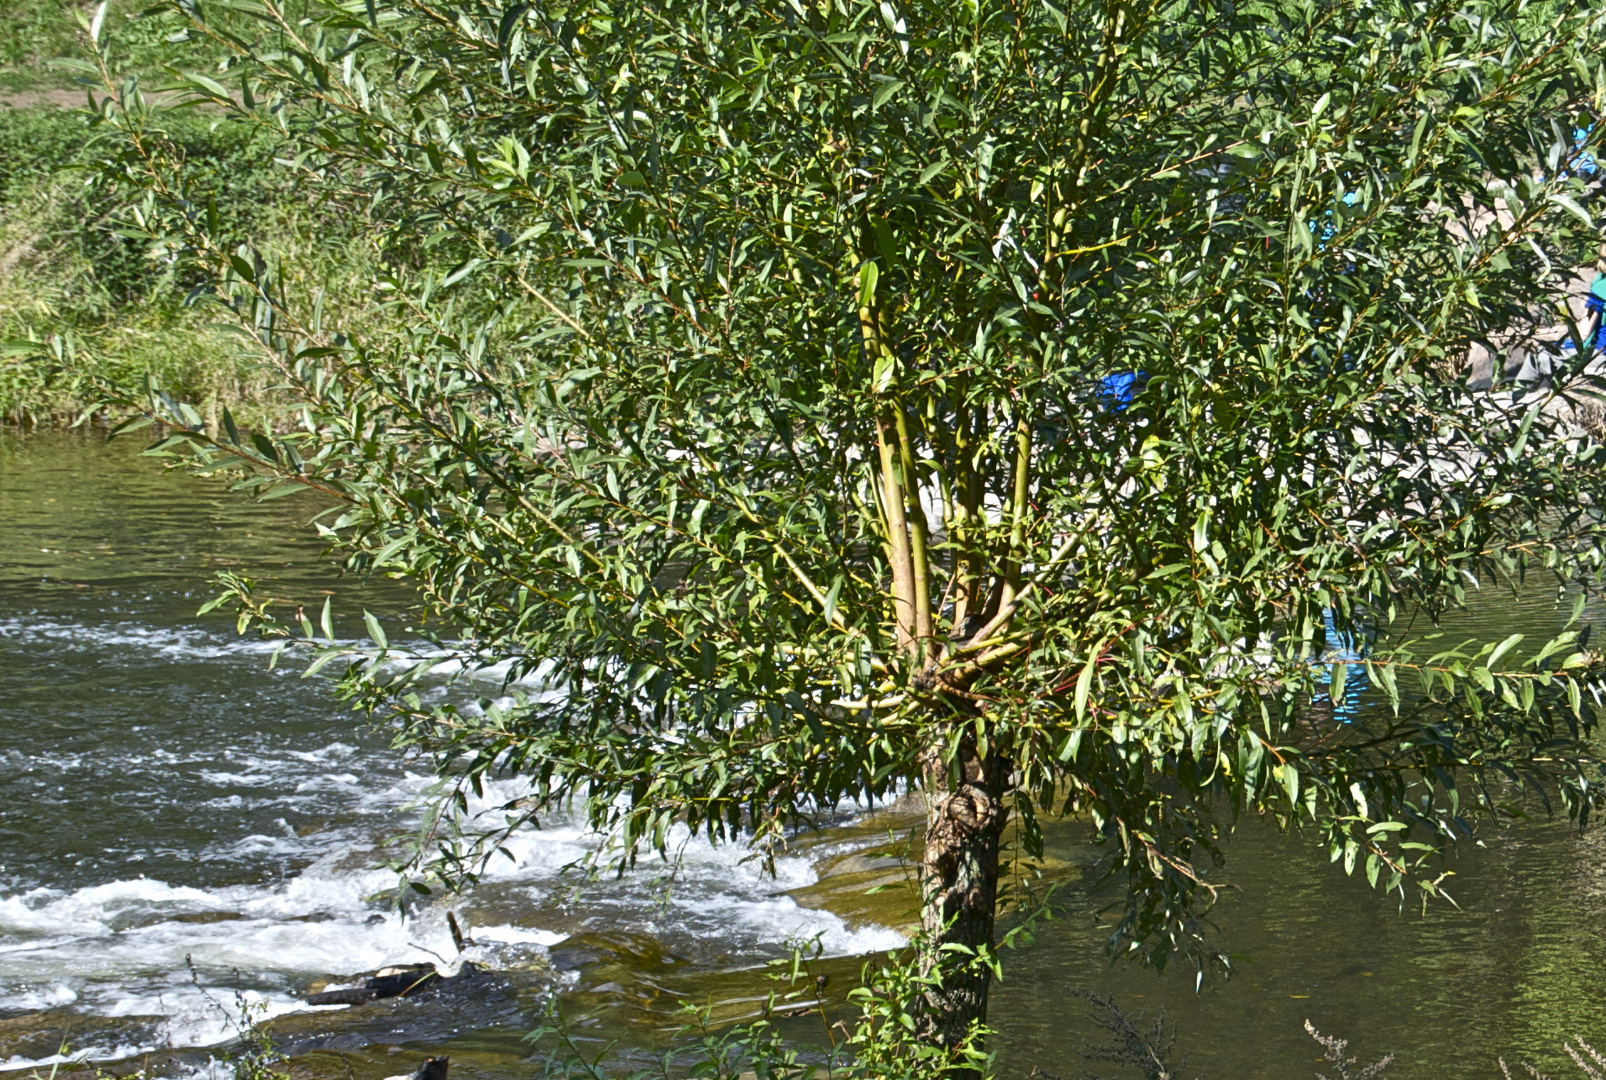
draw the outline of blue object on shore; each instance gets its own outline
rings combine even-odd
[[[1596,322],[1596,328],[1590,339],[1591,351],[1606,352],[1606,275],[1598,273],[1591,284],[1590,291],[1585,298],[1585,314],[1594,317]],[[1577,351],[1578,343],[1570,337],[1562,342],[1561,348],[1564,353]]]
[[[1097,397],[1103,402],[1109,411],[1122,412],[1131,404],[1147,379],[1147,373],[1143,371],[1121,373],[1103,376],[1098,382]]]
[[[1570,162],[1571,167],[1581,174],[1593,176],[1599,169],[1599,165],[1592,154],[1581,149],[1586,142],[1595,125],[1591,124],[1586,127],[1574,129],[1574,146],[1580,148]]]
[[[1323,219],[1310,221],[1308,227],[1317,237],[1317,249],[1325,251],[1328,241],[1338,233],[1338,227],[1333,209],[1329,208],[1324,213]],[[1359,199],[1359,192],[1349,191],[1342,196],[1340,201],[1346,206],[1355,206]]]

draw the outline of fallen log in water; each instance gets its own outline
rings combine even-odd
[[[362,986],[344,988],[308,994],[305,1000],[310,1005],[355,1005],[380,999],[411,995],[425,990],[446,989],[461,980],[467,981],[475,979],[480,973],[473,963],[464,963],[455,976],[441,976],[432,965],[424,964],[385,968],[368,977]]]
[[[413,1074],[401,1074],[385,1078],[385,1080],[447,1080],[449,1058],[445,1056],[427,1058]]]

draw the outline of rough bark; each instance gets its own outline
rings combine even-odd
[[[993,945],[1001,836],[1007,815],[1003,802],[1006,768],[998,754],[981,755],[968,737],[961,746],[955,776],[938,747],[927,751],[924,762],[927,821],[922,872],[923,926],[932,944],[925,963],[943,965],[941,986],[927,992],[921,1020],[923,1038],[952,1047],[960,1042],[973,1021],[985,1020],[991,978],[986,968],[940,952],[940,945],[959,944],[973,951]]]

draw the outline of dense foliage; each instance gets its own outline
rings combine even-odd
[[[644,0],[315,2],[293,19],[268,0],[228,3],[250,32],[220,28],[204,0],[181,0],[194,36],[233,54],[224,71],[184,76],[197,98],[296,141],[295,181],[340,202],[386,256],[370,284],[386,320],[354,336],[291,266],[229,239],[230,208],[175,168],[135,84],[105,66],[102,118],[128,139],[106,176],[144,191],[129,218],[165,251],[213,274],[215,294],[304,404],[298,433],[267,439],[159,397],[144,408],[178,430],[156,452],[188,451],[266,495],[312,486],[344,504],[329,533],[356,569],[416,581],[462,657],[544,680],[545,689],[466,709],[419,690],[426,665],[358,663],[346,685],[465,788],[494,773],[531,778],[513,821],[574,798],[627,852],[665,844],[673,822],[769,848],[839,802],[919,789],[929,806],[922,873],[931,964],[990,948],[1001,830],[1012,813],[1031,849],[1041,814],[1085,815],[1128,896],[1110,945],[1158,964],[1210,955],[1197,919],[1215,893],[1204,867],[1234,815],[1255,811],[1309,827],[1344,866],[1391,890],[1436,889],[1422,860],[1527,783],[1584,817],[1595,796],[1595,660],[1576,636],[1457,649],[1406,640],[1392,628],[1457,605],[1471,585],[1544,574],[1566,588],[1594,588],[1602,557],[1600,445],[1562,419],[1582,361],[1560,362],[1554,386],[1472,394],[1458,376],[1468,346],[1527,332],[1598,243],[1571,135],[1601,109],[1606,14],[1496,0],[1229,3],[1210,0]],[[925,1036],[955,1046],[985,1010],[987,964],[968,964],[926,995]],[[1328,701],[1327,618],[1341,635],[1376,635],[1365,669],[1377,700],[1343,724]],[[434,832],[445,870],[473,877],[467,850]],[[237,581],[247,622],[267,610]]]
[[[125,236],[113,216],[119,194],[85,186],[82,176],[68,175],[95,155],[94,134],[81,111],[54,109],[0,111],[0,209],[21,209],[54,181],[66,180],[70,192],[52,202],[56,231],[72,236],[93,274],[95,286],[108,303],[126,303],[147,297],[165,278],[165,268],[148,257],[147,247],[138,237]],[[284,183],[272,164],[281,140],[262,128],[189,112],[163,115],[158,130],[173,161],[179,164],[185,183],[209,191],[214,199],[234,208],[229,215],[229,224],[244,236],[260,236],[271,213],[283,200]]]
[[[95,413],[108,384],[136,386],[147,380],[200,406],[213,421],[224,405],[264,426],[277,421],[274,389],[250,356],[233,354],[209,313],[184,308],[183,299],[196,280],[179,272],[173,260],[156,257],[142,237],[126,235],[113,212],[121,206],[119,193],[95,185],[78,169],[96,158],[100,140],[84,110],[85,90],[72,82],[73,65],[85,55],[87,13],[51,0],[11,0],[5,7],[7,35],[0,42],[0,423],[67,423]],[[174,107],[151,119],[189,181],[229,207],[229,227],[326,278],[366,278],[363,247],[346,247],[338,221],[327,217],[272,164],[284,140],[276,132],[231,122],[214,111]],[[129,75],[157,75],[176,58],[210,67],[223,53],[204,42],[188,42],[184,15],[113,0],[99,17],[99,42],[116,50]]]

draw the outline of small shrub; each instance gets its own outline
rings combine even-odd
[[[1582,1073],[1590,1080],[1606,1080],[1606,1058],[1591,1045],[1575,1034],[1571,1040],[1564,1041],[1563,1048]],[[1532,1080],[1551,1080],[1526,1061],[1520,1068],[1521,1074]],[[1498,1063],[1505,1080],[1514,1080],[1513,1073],[1502,1058]]]
[[[1324,1059],[1338,1071],[1337,1080],[1372,1080],[1381,1075],[1394,1058],[1395,1054],[1389,1054],[1375,1062],[1357,1071],[1353,1071],[1358,1062],[1354,1057],[1346,1056],[1347,1040],[1323,1035],[1307,1020],[1304,1028],[1324,1049]],[[1317,1074],[1317,1080],[1329,1080],[1324,1074]]]

